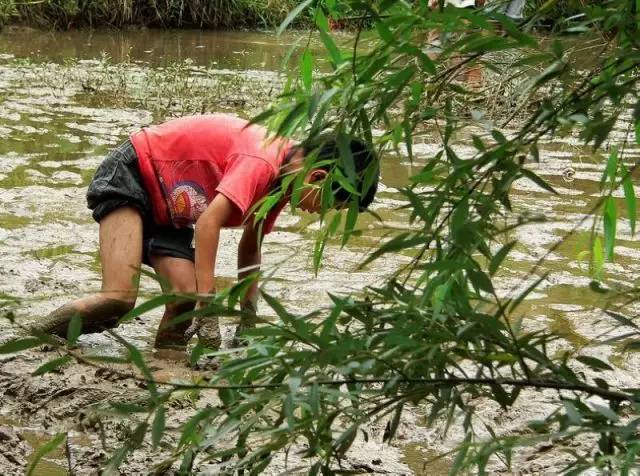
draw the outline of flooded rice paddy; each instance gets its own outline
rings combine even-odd
[[[294,35],[277,40],[267,33],[173,32],[142,31],[46,33],[13,29],[0,34],[0,294],[19,298],[18,318],[38,318],[72,298],[100,289],[97,230],[85,203],[86,186],[105,153],[142,126],[176,115],[220,111],[251,117],[278,93],[283,79],[277,72],[290,47],[299,39]],[[589,289],[588,264],[582,257],[587,249],[591,220],[580,222],[597,201],[604,157],[568,138],[544,144],[541,163],[532,167],[561,193],[557,197],[526,181],[516,183],[512,197],[514,209],[545,217],[546,222],[522,227],[512,234],[519,243],[498,283],[502,292],[525,287],[536,277],[520,282],[540,257],[549,255],[537,275],[549,270],[550,276],[521,308],[525,326],[551,328],[564,334],[565,344],[609,361],[617,369],[612,378],[621,383],[634,383],[639,359],[614,347],[592,346],[594,340],[610,332],[612,325],[602,314],[603,296]],[[312,248],[319,226],[311,216],[286,212],[264,245],[265,270],[272,275],[265,288],[297,313],[330,303],[326,293],[357,292],[366,286],[378,284],[408,258],[402,255],[382,257],[362,271],[357,268],[369,249],[394,230],[406,226],[407,214],[398,208],[403,202],[397,189],[407,184],[407,177],[441,146],[428,132],[415,148],[416,160],[412,165],[405,157],[387,156],[382,165],[382,184],[373,209],[385,220],[382,224],[365,215],[359,224],[364,233],[343,249],[337,244],[329,246],[319,276],[312,274]],[[19,474],[38,442],[28,421],[37,421],[41,439],[50,430],[71,432],[67,454],[54,454],[46,462],[48,474],[65,474],[73,462],[75,474],[91,474],[105,456],[97,437],[83,434],[92,424],[77,419],[77,408],[109,397],[117,386],[120,395],[137,391],[134,384],[115,385],[115,380],[85,369],[33,379],[27,376],[42,362],[25,356],[0,357],[0,381],[3,404],[0,410],[0,472]],[[438,474],[447,471],[442,461],[426,467],[423,463],[448,447],[433,430],[421,427],[419,415],[409,415],[393,448],[373,441],[357,443],[351,463],[393,474]],[[620,220],[615,262],[607,266],[606,283],[613,288],[633,286],[640,271],[640,249],[625,217]],[[154,356],[151,347],[161,312],[156,310],[121,328],[122,335],[149,353],[154,373],[188,379],[190,371],[185,365]],[[219,251],[217,272],[227,284],[235,278],[239,230],[226,230]],[[538,393],[535,412],[517,408],[498,425],[515,427],[545,408],[545,394]],[[80,345],[107,353],[117,352],[118,346],[107,335],[82,336]],[[174,426],[186,419],[191,406],[178,402],[171,417]],[[158,292],[156,282],[143,276],[140,294],[145,298]],[[131,470],[143,472],[152,459],[148,454],[136,457]],[[463,133],[458,138],[458,155],[474,154]],[[624,153],[627,160],[637,160],[640,150],[631,148]],[[627,130],[623,123],[612,137],[622,142]],[[15,331],[5,325],[0,333],[4,341]],[[487,417],[498,418],[499,410],[486,407]],[[474,133],[483,133],[481,124],[469,124]],[[555,244],[571,231],[572,236],[556,248]],[[554,463],[541,459],[540,471]],[[275,468],[285,472],[285,463],[276,461]],[[621,197],[618,216],[626,216]]]

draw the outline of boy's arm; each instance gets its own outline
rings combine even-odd
[[[261,263],[261,246],[263,237],[251,221],[246,225],[238,247],[238,279],[241,280],[250,275],[258,271]],[[257,306],[258,286],[257,280],[254,280],[248,289],[241,303],[241,309],[255,314]]]
[[[195,226],[195,267],[197,291],[198,294],[206,294],[215,293],[215,264],[219,242],[220,230],[227,221],[231,214],[235,206],[227,197],[220,193],[212,201],[204,212],[198,219]]]

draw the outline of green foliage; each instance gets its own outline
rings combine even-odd
[[[33,456],[31,462],[28,467],[26,472],[27,476],[32,476],[36,474],[38,464],[42,458],[53,451],[57,448],[66,440],[67,436],[63,433],[59,433],[37,450]]]
[[[574,68],[561,41],[538,43],[537,38],[497,14],[446,9],[433,12],[423,1],[411,4],[393,2],[349,3],[350,8],[374,27],[361,47],[359,31],[348,49],[335,40],[324,21],[337,13],[329,3],[316,3],[314,15],[327,56],[328,73],[317,78],[311,89],[311,53],[303,53],[297,78],[280,103],[260,117],[281,133],[317,136],[328,129],[372,139],[372,127],[384,131],[372,144],[379,148],[412,151],[414,138],[434,121],[439,127],[443,146],[411,180],[404,193],[411,208],[411,230],[394,236],[373,251],[363,265],[388,253],[412,250],[413,260],[382,287],[368,290],[365,299],[333,297],[334,307],[308,315],[293,315],[267,296],[281,323],[260,327],[248,333],[254,343],[245,357],[222,366],[211,384],[234,383],[240,388],[220,390],[226,411],[211,418],[209,427],[214,441],[231,430],[221,422],[233,420],[239,455],[235,469],[252,469],[267,455],[304,440],[307,457],[317,460],[314,471],[330,471],[352,445],[359,428],[371,420],[387,420],[386,439],[392,439],[406,405],[425,405],[431,422],[445,420],[448,425],[463,425],[466,436],[454,464],[457,470],[484,471],[492,454],[506,454],[509,462],[515,449],[529,440],[495,434],[481,441],[471,402],[483,396],[508,409],[526,387],[563,389],[557,408],[545,421],[531,423],[537,441],[598,435],[597,446],[575,456],[565,470],[603,469],[629,472],[637,444],[637,419],[621,418],[620,409],[635,414],[639,400],[634,390],[614,389],[601,378],[586,382],[581,365],[599,373],[612,369],[608,363],[592,356],[549,353],[558,336],[549,331],[530,331],[518,324],[520,304],[547,276],[538,276],[522,293],[500,298],[491,280],[516,244],[504,241],[509,231],[533,218],[515,215],[508,196],[516,180],[528,180],[555,194],[554,189],[528,167],[529,161],[539,161],[537,142],[545,135],[579,134],[586,143],[600,149],[636,91],[640,61],[635,44],[637,12],[625,2],[609,1],[585,9],[585,17],[571,22],[572,31],[594,28],[616,37],[616,48],[585,73]],[[456,78],[461,70],[480,64],[497,69],[496,60],[511,50],[518,52],[520,65],[537,65],[540,73],[529,76],[528,94],[540,104],[508,139],[498,128],[491,131],[491,139],[474,138],[476,155],[462,160],[456,153],[452,138],[464,128],[464,109],[459,107],[471,93]],[[635,199],[623,155],[615,148],[609,156],[602,183],[603,198],[592,212],[602,214],[593,224],[592,276],[600,280],[606,259],[612,260],[619,215],[612,193],[624,189],[627,211],[635,227]],[[429,30],[440,27],[451,36],[436,59],[428,56],[424,43]],[[315,251],[316,264],[331,236],[346,234],[335,217],[328,220]],[[231,449],[209,442],[193,448],[217,459]],[[607,404],[585,403],[588,395],[599,395]],[[549,2],[533,15],[541,18],[553,4]]]
[[[298,2],[294,0],[213,0],[205,2],[194,0],[187,1],[165,0],[158,1],[144,0],[140,1],[112,0],[46,0],[34,2],[23,2],[15,0],[0,0],[0,26],[12,19],[18,22],[46,28],[66,29],[85,26],[107,26],[144,25],[160,27],[241,28],[251,27],[268,28],[278,25]],[[295,24],[299,26],[305,23],[305,18],[297,15]]]

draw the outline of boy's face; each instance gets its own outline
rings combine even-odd
[[[322,195],[322,181],[326,178],[327,172],[321,169],[314,169],[309,172],[305,178],[300,200],[296,207],[310,213],[317,213],[321,211],[322,207],[321,201]]]

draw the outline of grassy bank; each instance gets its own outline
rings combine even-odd
[[[13,23],[45,28],[67,29],[80,27],[103,26],[120,27],[128,25],[142,25],[156,27],[238,28],[270,28],[280,23],[299,2],[298,0],[45,0],[34,2],[25,2],[21,0],[0,0],[0,26]]]

